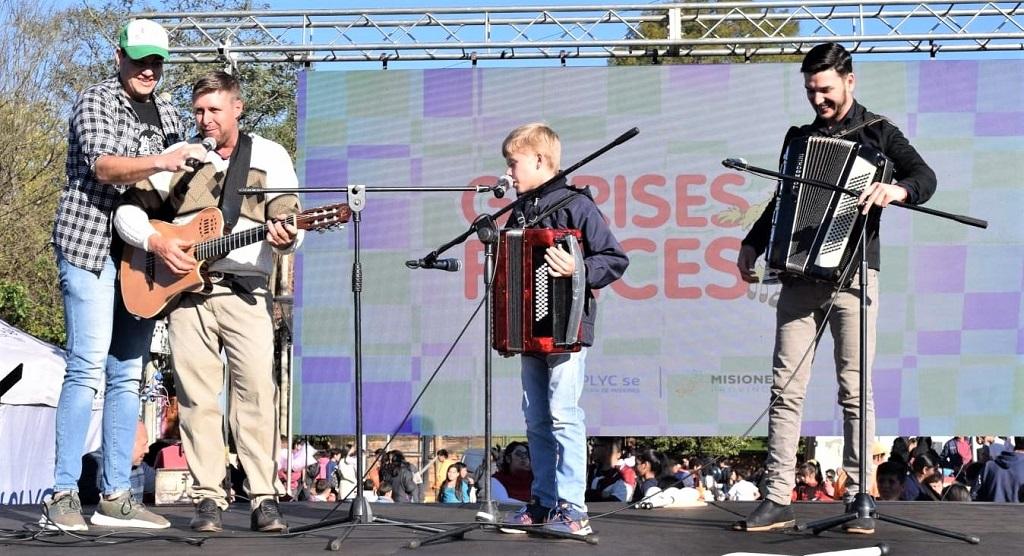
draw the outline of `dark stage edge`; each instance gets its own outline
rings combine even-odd
[[[595,546],[568,540],[547,539],[487,531],[472,531],[461,541],[423,546],[415,550],[406,549],[408,542],[426,534],[390,526],[358,526],[343,543],[340,553],[351,555],[406,554],[485,554],[489,556],[536,554],[648,555],[653,554],[720,555],[735,552],[795,555],[868,547],[885,542],[893,555],[959,556],[1018,553],[1024,546],[1024,505],[939,502],[879,502],[879,512],[978,536],[982,542],[977,546],[879,521],[874,535],[852,535],[830,530],[816,537],[808,532],[763,533],[737,533],[727,527],[755,507],[755,503],[725,502],[698,508],[641,510],[630,509],[591,521],[600,542]],[[212,535],[196,535],[187,528],[193,510],[182,506],[152,508],[172,521],[171,529],[153,532],[130,531],[133,536],[159,535],[207,538],[201,547],[160,539],[117,545],[85,544],[61,545],[73,539],[68,536],[50,537],[47,542],[0,540],[0,554],[143,554],[147,556],[211,553],[286,556],[303,553],[324,553],[329,541],[345,532],[341,527],[290,537],[253,533],[248,530],[248,505],[236,505],[224,514],[225,532]],[[412,522],[455,523],[473,521],[477,505],[411,505],[373,504],[373,513],[379,517]],[[326,516],[334,503],[282,503],[282,511],[292,527],[311,524]],[[0,506],[0,530],[21,530],[26,522],[35,522],[40,514],[37,506]],[[794,506],[799,523],[840,514],[842,504],[800,503]],[[591,516],[615,510],[619,505],[604,503],[591,505]],[[115,530],[95,527],[85,534],[93,538]],[[347,504],[342,504],[333,517],[347,516]]]

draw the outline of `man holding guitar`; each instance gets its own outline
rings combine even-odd
[[[272,377],[273,335],[268,281],[274,250],[281,252],[294,249],[301,239],[293,216],[299,208],[295,194],[274,194],[273,188],[296,188],[297,179],[290,157],[282,146],[261,137],[240,132],[238,122],[244,108],[239,81],[229,74],[219,71],[206,74],[193,86],[193,111],[200,134],[217,142],[196,172],[162,172],[137,185],[116,213],[115,226],[127,243],[150,254],[147,265],[152,288],[160,285],[157,270],[175,278],[199,272],[208,282],[201,292],[188,291],[169,301],[169,330],[179,396],[182,442],[193,479],[192,497],[196,507],[190,526],[197,531],[213,532],[222,530],[221,512],[229,507],[223,487],[226,457],[219,398],[225,378],[221,350],[226,354],[230,385],[230,423],[241,463],[247,474],[247,490],[252,504],[251,529],[273,533],[287,529],[276,500],[280,492],[276,479],[275,385]],[[266,241],[240,242],[222,249],[223,258],[209,257],[200,240],[225,234],[226,238],[244,236],[247,229]],[[177,224],[192,223],[201,237],[174,237],[158,231],[148,218],[160,218]],[[236,191],[241,187],[267,188],[267,194],[242,198]],[[126,298],[134,294],[125,289]]]

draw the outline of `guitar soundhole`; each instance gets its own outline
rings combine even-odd
[[[218,231],[216,229],[216,222],[214,218],[205,218],[200,222],[199,229],[200,234],[202,238],[212,237],[218,235]]]

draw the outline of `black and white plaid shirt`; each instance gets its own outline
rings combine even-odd
[[[140,152],[143,135],[143,127],[116,75],[88,88],[78,97],[69,120],[68,151],[66,166],[67,181],[58,204],[52,237],[52,241],[66,260],[78,267],[93,271],[101,271],[106,257],[110,255],[112,229],[111,214],[121,195],[131,184],[116,185],[99,183],[94,172],[97,159],[102,155],[131,156],[158,153]],[[169,101],[153,95],[158,108],[164,137],[164,147],[177,143],[185,138],[184,124],[178,112]]]

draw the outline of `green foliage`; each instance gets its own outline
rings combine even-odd
[[[131,14],[146,11],[217,11],[267,8],[244,0],[171,0],[160,2],[137,2],[131,0],[73,3],[65,9],[27,0],[0,2],[0,19],[6,23],[0,30],[0,245],[0,317],[46,341],[64,344],[63,310],[54,257],[49,244],[57,202],[66,180],[64,169],[67,147],[67,121],[73,101],[84,88],[115,73],[114,54],[116,33]],[[238,71],[247,100],[242,127],[283,144],[295,156],[295,95],[298,66],[279,64],[241,64]],[[191,85],[198,76],[216,66],[199,64],[168,64],[159,91],[172,94],[183,114],[190,114]],[[172,34],[172,45],[182,45],[181,41]]]
[[[29,314],[28,308],[30,304],[25,286],[19,283],[12,283],[5,281],[0,281],[0,318],[2,318],[14,326],[21,327],[26,320]]]
[[[722,437],[638,437],[636,441],[638,447],[650,448],[670,457],[692,456],[703,457],[730,457],[735,456],[744,451],[756,450],[763,447],[763,442],[757,438],[724,436]]]
[[[686,21],[687,16],[698,14],[724,14],[732,12],[731,8],[702,7],[699,11],[695,9],[683,9],[682,36],[689,39],[710,38],[760,37],[767,33],[779,37],[799,35],[799,24],[794,21],[777,28],[770,22],[765,22],[757,26],[747,21],[726,21],[716,24],[694,20]],[[713,64],[779,62],[800,62],[802,56],[784,56],[704,55],[700,56],[690,55],[679,55],[678,49],[656,56],[652,51],[649,56],[637,58],[611,58],[609,65],[629,66],[659,64]],[[661,21],[640,23],[637,31],[631,31],[627,36],[632,39],[641,38],[655,40],[668,38],[668,23],[667,19]],[[694,48],[695,52],[704,48],[722,49],[721,46]],[[707,0],[707,6],[713,6],[719,0]],[[648,14],[664,14],[664,11],[649,11]]]
[[[74,53],[75,43],[66,39],[66,21],[49,13],[43,6],[24,1],[0,4],[0,16],[6,25],[0,29],[0,184],[0,262],[0,316],[12,324],[51,342],[62,343],[64,337],[62,307],[54,262],[48,244],[57,198],[64,181],[63,161],[66,154],[66,125],[64,121],[65,99],[53,76],[61,73]]]

